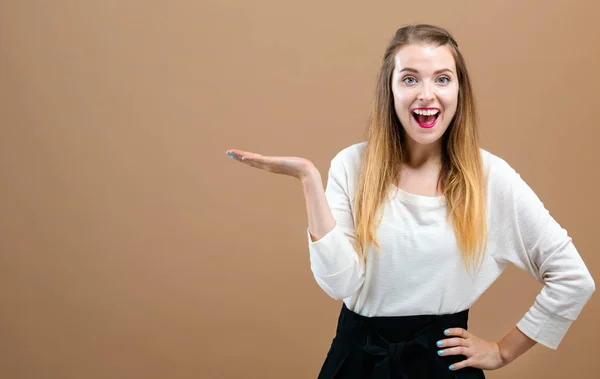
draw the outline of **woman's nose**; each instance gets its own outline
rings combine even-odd
[[[432,100],[434,99],[433,91],[431,89],[428,85],[424,85],[421,87],[421,91],[419,93],[418,99],[423,101]]]

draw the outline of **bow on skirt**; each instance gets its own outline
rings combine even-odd
[[[439,371],[440,365],[443,366],[446,372],[443,377],[450,377],[447,366],[439,361],[429,345],[429,339],[427,334],[420,334],[413,339],[392,343],[387,342],[384,338],[377,334],[373,333],[368,336],[363,351],[378,358],[373,371],[373,379],[390,379],[395,378],[408,379],[426,377],[438,377],[433,375],[435,371]]]

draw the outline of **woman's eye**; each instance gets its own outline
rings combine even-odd
[[[407,77],[403,79],[403,83],[408,84],[412,84],[416,81],[415,78],[411,77]]]
[[[441,81],[441,84],[448,84],[448,83],[450,80],[450,78],[446,77],[441,77],[440,76],[439,81]]]

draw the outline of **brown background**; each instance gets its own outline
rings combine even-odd
[[[599,7],[595,1],[431,1],[425,2],[271,1],[142,1],[92,0],[34,1],[4,0],[0,5],[0,332],[0,377],[9,379],[232,378],[315,378],[333,336],[340,303],[328,298],[316,284],[309,269],[304,201],[298,181],[249,168],[230,160],[224,152],[233,147],[268,154],[306,156],[318,166],[325,182],[330,159],[345,146],[362,141],[382,52],[398,26],[423,21],[447,27],[456,37],[471,70],[480,112],[483,147],[505,159],[520,172],[571,236],[597,282],[600,278],[597,187],[600,183],[598,148],[600,38]],[[593,297],[556,352],[539,345],[507,367],[487,374],[489,378],[599,378],[599,302]],[[525,314],[541,287],[527,274],[511,267],[472,309],[470,330],[489,340],[500,339]]]

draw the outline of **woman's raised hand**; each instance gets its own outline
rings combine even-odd
[[[302,179],[311,172],[315,168],[312,162],[304,158],[298,157],[265,156],[255,153],[254,153],[234,149],[226,151],[226,154],[232,158],[248,166],[260,169],[277,174],[292,176],[298,179]]]

